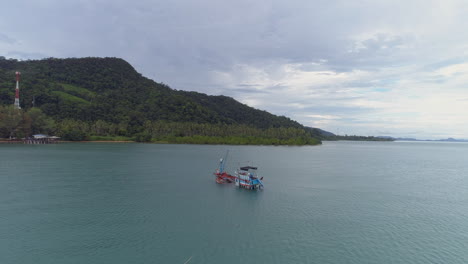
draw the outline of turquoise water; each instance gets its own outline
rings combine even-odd
[[[229,146],[86,143],[46,145],[0,145],[0,263],[52,264],[87,263],[351,263],[468,263],[468,144],[424,142],[326,142],[322,146],[308,147]],[[212,174],[226,149],[230,150],[228,171],[234,171],[238,161],[259,167],[259,175],[264,177],[265,191],[253,192],[215,183]]]

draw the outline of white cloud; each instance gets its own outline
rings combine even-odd
[[[256,107],[264,109],[272,109],[276,114],[287,115],[309,126],[316,126],[326,129],[335,129],[339,126],[342,132],[353,131],[360,134],[369,135],[382,130],[394,131],[402,136],[409,131],[423,131],[420,136],[431,137],[436,134],[440,135],[452,130],[459,135],[468,134],[468,127],[465,122],[467,116],[465,112],[467,101],[457,99],[462,98],[468,98],[468,90],[461,90],[457,88],[460,83],[459,77],[466,81],[467,64],[463,63],[446,66],[427,72],[420,67],[397,67],[377,69],[373,71],[356,70],[348,72],[338,72],[331,70],[303,70],[303,64],[278,64],[274,71],[269,71],[251,66],[236,66],[233,70],[217,74],[228,79],[229,83],[219,83],[219,85],[232,88],[236,86],[236,82],[255,84],[255,89],[266,90],[273,85],[280,84],[288,89],[273,90],[259,97],[255,94],[255,101],[249,93],[233,94],[236,98],[249,103]],[[439,81],[440,75],[443,79],[443,85]],[[328,65],[322,65],[325,69]]]
[[[444,67],[437,70],[435,72],[436,75],[441,75],[446,78],[455,78],[459,76],[460,75],[464,75],[461,77],[467,78],[468,72],[468,63],[463,63],[459,64],[455,64]]]

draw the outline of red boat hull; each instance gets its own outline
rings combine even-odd
[[[235,179],[235,177],[225,172],[221,173],[214,173],[214,174],[216,177],[216,182],[220,184],[229,183],[233,183]]]

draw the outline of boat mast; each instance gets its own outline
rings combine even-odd
[[[221,158],[220,163],[220,173],[223,173],[225,168],[225,163],[227,159],[229,151],[230,150],[227,150],[225,155],[224,158]]]

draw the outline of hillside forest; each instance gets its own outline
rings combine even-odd
[[[78,141],[87,140],[132,140],[142,142],[191,143],[202,144],[251,144],[274,145],[300,145],[319,144],[324,137],[318,129],[308,128],[284,116],[277,116],[261,110],[255,109],[226,96],[212,96],[200,93],[175,90],[164,84],[155,82],[141,75],[127,62],[118,58],[79,58],[61,59],[51,58],[40,60],[21,61],[0,57],[0,138],[19,139],[40,133],[59,136],[64,140]],[[15,71],[21,72],[20,93],[20,104],[22,109],[15,109],[13,105],[15,93]]]

